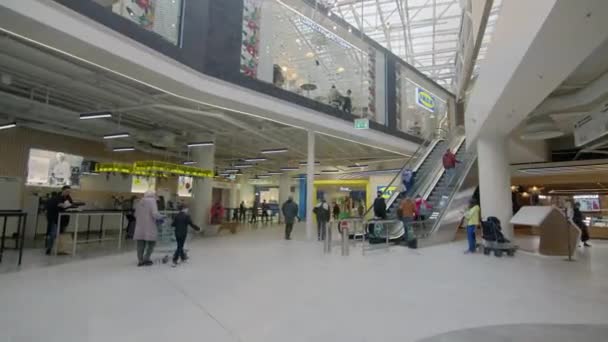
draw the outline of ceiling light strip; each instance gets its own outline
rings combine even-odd
[[[178,94],[140,80],[117,71],[80,57],[40,42],[6,29],[0,27],[0,31],[19,38],[34,44],[69,57],[84,63],[91,65],[100,69],[140,84],[163,93],[173,96],[180,99],[207,106],[253,117],[287,126],[304,130],[308,130],[310,129],[290,123],[286,123],[278,120],[248,112],[222,106],[202,101]],[[316,133],[373,148],[399,155],[407,157],[411,157],[411,155],[364,143],[327,133],[314,131]]]
[[[14,123],[11,123],[0,125],[0,130],[3,130],[17,127],[17,126],[16,122],[12,122]]]

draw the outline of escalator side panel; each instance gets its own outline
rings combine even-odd
[[[454,240],[457,232],[458,226],[463,216],[463,212],[468,208],[468,205],[479,183],[477,161],[475,161],[466,173],[464,181],[456,191],[454,197],[448,206],[438,225],[429,237],[419,242],[420,247],[429,246],[437,244],[450,242]]]

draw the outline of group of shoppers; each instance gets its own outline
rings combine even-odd
[[[348,113],[352,113],[352,98],[351,100],[352,90],[348,89],[345,96],[342,95],[335,85],[332,85],[328,94],[328,101],[330,105],[337,107]]]

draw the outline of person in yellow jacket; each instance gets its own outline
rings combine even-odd
[[[475,200],[471,200],[469,205],[469,209],[464,213],[464,219],[466,223],[467,235],[468,244],[468,248],[464,253],[475,253],[476,249],[476,229],[480,224],[480,207]]]

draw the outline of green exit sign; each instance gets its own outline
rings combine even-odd
[[[369,129],[369,119],[355,119],[354,124],[354,128],[357,129]]]

